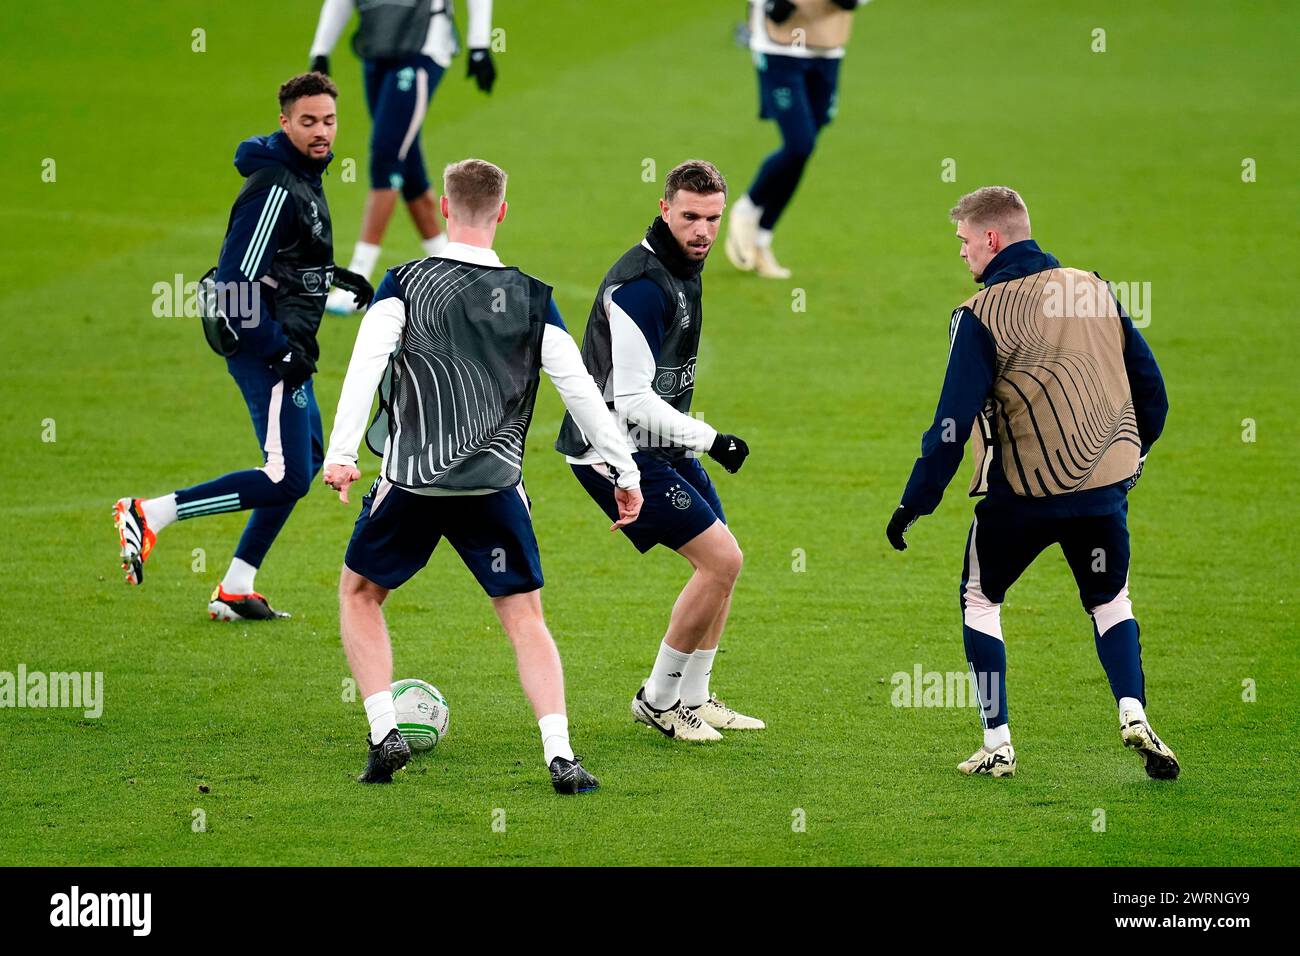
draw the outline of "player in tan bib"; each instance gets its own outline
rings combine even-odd
[[[986,187],[963,197],[951,212],[964,259],[982,289],[951,314],[947,370],[937,410],[887,534],[896,550],[906,549],[904,534],[917,517],[932,513],[960,465],[967,434],[976,435],[976,467],[969,494],[981,496],[968,537],[960,593],[965,649],[981,704],[985,744],[957,768],[968,775],[1011,776],[1017,767],[1008,724],[1005,647],[999,609],[1008,589],[1043,550],[1058,543],[1075,577],[1083,607],[1091,615],[1097,652],[1119,706],[1122,742],[1140,752],[1149,777],[1173,780],[1180,765],[1148,723],[1139,633],[1128,593],[1129,546],[1126,497],[1140,474],[1145,456],[1162,431],[1168,408],[1163,379],[1150,349],[1107,285],[1095,274],[1064,267],[1030,238],[1029,214],[1019,195],[1006,187]]]

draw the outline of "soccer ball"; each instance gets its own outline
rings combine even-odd
[[[446,700],[436,688],[423,680],[411,678],[397,681],[391,687],[396,713],[397,726],[400,733],[414,751],[432,750],[447,732],[449,723],[449,707]]]

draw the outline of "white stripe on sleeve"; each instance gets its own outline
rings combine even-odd
[[[269,191],[257,224],[253,233],[241,264],[241,271],[248,279],[253,280],[259,278],[253,273],[265,252],[269,238],[274,230],[280,210],[287,196],[286,190],[278,185],[272,185]]]

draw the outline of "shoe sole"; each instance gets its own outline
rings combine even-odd
[[[1180,766],[1172,751],[1166,754],[1159,751],[1153,742],[1139,731],[1123,734],[1124,747],[1135,749],[1142,758],[1146,773],[1151,779],[1166,780],[1177,779],[1180,773]]]
[[[959,767],[959,772],[966,776],[973,777],[983,776],[998,779],[1006,777],[1014,777],[1017,768],[1013,765],[1009,767],[1000,766],[991,771],[984,772],[963,770]]]

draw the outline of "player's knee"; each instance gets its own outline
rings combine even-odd
[[[312,481],[312,472],[306,467],[288,468],[277,486],[285,503],[293,503],[305,497],[310,489]]]
[[[381,604],[388,593],[386,589],[355,572],[344,565],[341,571],[339,585],[339,594],[341,603],[352,603],[356,602]]]
[[[381,190],[404,189],[405,183],[405,177],[403,169],[403,162],[397,157],[396,152],[378,151],[372,156],[370,168],[371,189]]]
[[[1098,634],[1103,635],[1117,624],[1134,618],[1131,601],[1129,597],[1127,584],[1114,597],[1109,600],[1088,609],[1094,621]]]
[[[707,572],[729,590],[734,586],[741,572],[743,565],[743,553],[734,539],[730,538],[727,544],[719,547],[706,568]]]
[[[1002,633],[1000,623],[1000,604],[993,601],[979,589],[967,586],[962,589],[962,599],[963,623],[974,631],[1002,639]]]

